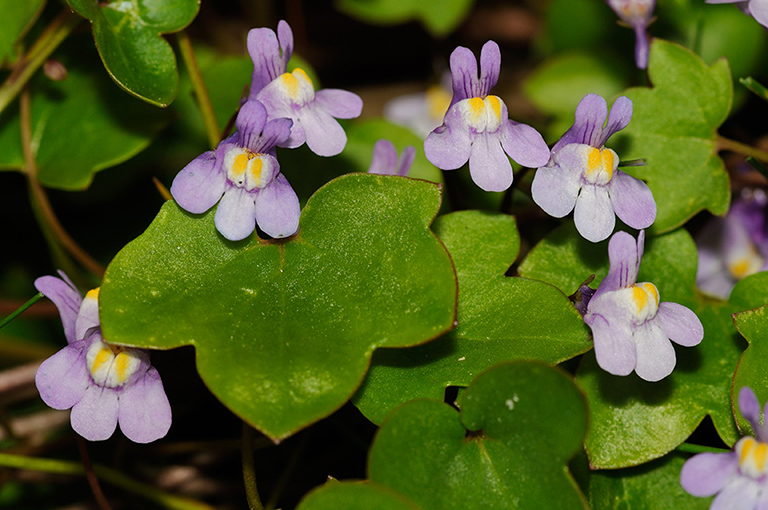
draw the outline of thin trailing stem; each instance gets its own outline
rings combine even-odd
[[[731,451],[725,449],[700,445],[689,443],[681,443],[676,449],[677,451],[696,454],[701,453],[725,453]]]
[[[253,430],[247,423],[243,422],[242,445],[242,458],[243,476],[247,502],[250,510],[264,510],[264,507],[259,496],[255,473],[255,468],[253,450]]]
[[[112,510],[112,509],[108,501],[101,488],[92,466],[85,441],[82,437],[77,436],[78,447],[85,473],[86,478],[92,491],[97,503],[101,510]]]
[[[206,86],[199,68],[191,42],[186,32],[183,30],[177,34],[180,51],[184,62],[188,72],[203,120],[208,138],[210,147],[215,148],[221,140],[221,133]]]
[[[20,103],[21,107],[20,121],[22,145],[25,163],[25,170],[28,180],[33,209],[37,212],[36,216],[45,232],[49,231],[57,243],[85,268],[100,279],[105,272],[105,268],[77,244],[64,228],[56,216],[46,193],[37,178],[37,167],[34,150],[32,146],[30,100],[29,93],[26,89],[22,94]]]
[[[1,329],[16,318],[19,315],[25,311],[33,305],[38,301],[44,297],[42,293],[39,293],[25,303],[15,311],[9,315],[4,319],[0,323],[0,329]]]
[[[80,22],[82,18],[71,11],[68,6],[54,19],[35,42],[26,54],[21,57],[14,67],[10,75],[0,87],[0,113],[21,93],[29,80],[48,57]]]
[[[761,161],[768,162],[768,151],[762,150],[749,145],[719,136],[718,139],[718,150],[728,150],[745,156],[749,156]]]
[[[210,506],[201,502],[170,494],[148,485],[129,478],[117,470],[94,464],[93,471],[97,477],[101,480],[139,495],[158,504],[163,507],[172,510],[215,510]],[[51,459],[37,458],[0,452],[0,466],[49,473],[81,476],[85,474],[85,469],[80,462]]]

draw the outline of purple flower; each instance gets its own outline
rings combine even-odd
[[[247,36],[248,51],[254,63],[254,68],[249,99],[257,99],[266,106],[270,119],[289,118],[294,121],[289,137],[278,144],[282,147],[294,148],[306,143],[313,152],[322,156],[331,156],[341,153],[346,143],[346,134],[335,118],[348,119],[358,117],[362,110],[362,99],[354,93],[337,89],[327,89],[315,91],[312,81],[302,69],[298,68],[288,74],[287,65],[293,52],[293,34],[287,22],[280,20],[277,33],[267,28],[252,29]]]
[[[750,510],[764,509],[768,507],[768,493],[765,489],[768,478],[768,428],[766,424],[761,424],[761,409],[756,396],[751,388],[745,386],[740,389],[738,402],[741,413],[751,424],[756,437],[743,437],[736,444],[733,451],[722,453],[701,453],[690,458],[682,467],[680,478],[681,485],[691,495],[699,497],[707,497],[717,494],[710,506],[710,510],[725,510],[729,509]]]
[[[676,303],[660,302],[657,288],[650,282],[636,283],[644,246],[644,230],[639,233],[637,244],[631,235],[620,231],[613,235],[609,243],[609,271],[588,303],[584,320],[593,332],[595,356],[600,367],[614,375],[627,375],[634,370],[639,377],[648,381],[658,381],[669,375],[676,364],[675,352],[670,340],[684,346],[695,346],[703,339],[703,327],[697,316],[689,309]]]
[[[226,238],[233,241],[244,239],[252,233],[256,224],[267,234],[275,238],[290,236],[297,231],[300,217],[300,208],[298,198],[287,180],[280,172],[279,164],[274,154],[274,147],[289,137],[292,121],[284,118],[267,121],[267,111],[260,102],[248,100],[241,108],[236,120],[237,130],[234,135],[221,142],[215,150],[206,152],[196,158],[178,173],[172,184],[171,193],[180,206],[191,213],[199,214],[208,210],[221,200],[215,213],[215,224],[218,231]]]
[[[398,166],[398,156],[396,148],[389,140],[381,139],[375,143],[370,167],[368,173],[387,175],[392,175],[407,176],[411,166],[415,158],[415,148],[411,146],[406,147],[403,151]]]
[[[84,438],[93,441],[109,439],[118,425],[127,438],[138,443],[148,443],[165,436],[171,426],[171,409],[158,372],[150,363],[148,354],[145,350],[111,345],[102,339],[98,311],[98,288],[90,291],[84,299],[64,273],[59,271],[62,279],[46,275],[34,281],[36,288],[55,303],[59,311],[68,345],[42,363],[37,372],[35,381],[43,402],[55,409],[72,409],[71,422],[73,429]]]
[[[649,40],[646,31],[648,25],[651,20],[655,6],[655,0],[606,0],[608,4],[620,18],[634,29],[636,35],[635,58],[637,67],[641,69],[647,69],[649,50]]]
[[[432,85],[424,92],[419,92],[396,97],[388,101],[384,106],[383,116],[388,120],[393,123],[409,128],[421,138],[425,138],[436,128],[441,125],[452,99],[451,89],[452,85],[450,72],[445,72],[439,85]]]
[[[606,102],[601,96],[587,93],[576,108],[574,124],[553,147],[551,158],[546,166],[538,168],[532,184],[532,198],[549,215],[560,218],[574,210],[575,227],[583,237],[592,242],[602,241],[610,235],[615,225],[614,213],[629,226],[636,229],[644,229],[652,224],[656,216],[656,206],[652,193],[645,183],[618,170],[619,157],[613,150],[603,147],[610,136],[627,126],[632,116],[632,101],[623,95],[615,101],[609,116]]]
[[[765,213],[768,198],[763,190],[745,191],[743,196],[733,202],[725,218],[712,218],[696,236],[699,258],[696,281],[698,286],[703,292],[726,300],[737,281],[759,271],[768,269],[768,226],[765,221]]]
[[[752,16],[757,22],[766,27],[768,27],[768,1],[764,0],[750,0],[746,1],[734,0],[706,0],[706,3],[714,4],[729,3],[734,3],[745,13]]]
[[[513,180],[512,167],[505,153],[521,165],[534,167],[545,164],[549,157],[549,149],[539,133],[531,127],[508,119],[507,107],[499,97],[488,93],[498,81],[501,60],[499,46],[493,41],[488,41],[482,48],[480,60],[481,72],[479,76],[476,58],[468,48],[456,47],[449,60],[452,73],[453,97],[442,125],[431,132],[423,144],[427,159],[440,169],[451,170],[459,168],[469,161],[470,173],[474,182],[485,191],[502,191],[508,189]]]

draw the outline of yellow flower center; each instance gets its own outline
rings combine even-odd
[[[459,102],[461,114],[469,126],[479,133],[486,132],[494,132],[498,130],[502,121],[502,100],[496,96],[490,95],[485,98],[476,97],[464,100]]]
[[[235,185],[250,191],[263,188],[270,182],[275,171],[273,160],[265,155],[260,153],[255,153],[246,148],[238,147],[232,147],[225,153],[223,165],[227,172],[228,179]]]
[[[758,441],[754,438],[750,437],[743,437],[736,445],[735,450],[739,459],[739,468],[741,473],[754,479],[759,479],[766,475],[766,462],[768,459],[768,444]]]
[[[443,118],[449,107],[452,98],[451,94],[442,87],[437,85],[434,85],[429,88],[426,93],[426,99],[430,118],[442,121]]]
[[[758,253],[754,245],[750,243],[746,250],[738,250],[741,252],[729,257],[727,264],[728,270],[734,279],[739,280],[744,278],[759,271],[764,264],[764,260]]]
[[[643,323],[655,317],[658,311],[659,301],[659,294],[655,285],[649,282],[643,282],[628,288],[620,289],[616,291],[616,301],[628,314],[633,322],[638,325]]]
[[[86,354],[86,363],[91,376],[95,383],[100,386],[110,388],[120,387],[130,380],[137,373],[147,356],[143,351],[130,348],[110,345],[102,341],[96,341],[91,344]]]
[[[294,103],[298,105],[303,105],[314,100],[315,93],[312,81],[303,69],[297,68],[290,73],[284,73],[278,79],[281,87],[285,95]]]
[[[609,183],[613,176],[615,170],[618,165],[618,157],[615,152],[610,149],[605,148],[601,150],[594,147],[589,147],[586,150],[586,167],[583,174],[586,181],[592,184],[604,185]]]

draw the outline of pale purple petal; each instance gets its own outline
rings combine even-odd
[[[75,326],[75,338],[80,339],[88,338],[89,330],[93,331],[100,326],[99,306],[98,297],[98,289],[88,293],[81,304]],[[95,297],[91,294],[94,293]]]
[[[530,126],[509,120],[502,125],[501,136],[502,145],[505,151],[514,161],[523,166],[534,168],[543,166],[548,163],[550,156],[549,148],[539,132]]]
[[[294,111],[294,107],[292,102],[285,92],[280,80],[275,80],[266,85],[258,94],[255,99],[263,104],[267,111],[269,119],[284,118],[289,118],[293,120],[295,124],[297,118],[300,114]]]
[[[488,95],[493,87],[497,84],[500,72],[501,61],[500,50],[498,45],[495,41],[489,40],[482,46],[480,61],[480,78],[476,92],[473,97],[484,97]]]
[[[748,4],[749,13],[754,17],[756,21],[762,25],[768,27],[768,2],[761,0],[750,0]]]
[[[347,138],[346,134],[340,124],[329,114],[314,105],[309,105],[301,109],[300,116],[297,123],[302,126],[306,138],[306,142],[311,151],[320,156],[333,156],[342,152],[346,144]]]
[[[759,402],[756,395],[752,389],[748,386],[744,386],[739,390],[738,401],[739,410],[744,418],[749,421],[756,434],[760,429],[760,425],[761,411]]]
[[[348,91],[339,89],[323,89],[315,92],[315,104],[334,118],[350,119],[359,117],[362,111],[363,105],[363,101],[358,95]]]
[[[469,164],[471,178],[480,188],[486,191],[505,191],[513,182],[513,169],[501,146],[498,133],[489,133],[485,132],[475,136],[472,143]]]
[[[72,409],[70,420],[74,430],[85,439],[92,441],[106,440],[113,434],[117,426],[118,414],[118,394],[114,389],[104,388],[93,384],[86,390],[82,399]]]
[[[587,184],[582,187],[575,206],[574,215],[575,225],[581,236],[592,242],[598,242],[608,238],[614,229],[615,223],[615,214],[607,190],[603,187]]]
[[[625,173],[620,170],[616,170],[615,174],[607,186],[608,191],[614,211],[619,218],[630,227],[637,229],[643,229],[648,227],[655,221],[657,209],[653,194],[644,182]]]
[[[620,96],[613,104],[610,111],[605,128],[603,128],[602,134],[599,140],[599,144],[594,147],[599,148],[603,146],[610,136],[623,129],[628,125],[631,120],[633,113],[633,103],[627,96]]]
[[[292,235],[298,230],[300,214],[300,208],[299,201],[294,191],[284,175],[280,174],[268,186],[258,192],[255,199],[255,216],[260,229],[267,234],[274,238],[280,238]]]
[[[462,100],[474,97],[476,97],[475,91],[480,87],[477,86],[478,78],[478,72],[476,56],[466,47],[458,46],[452,53],[450,57],[450,66],[452,77],[452,81],[453,95],[450,106],[452,106]]]
[[[756,508],[756,510],[768,510],[768,491],[764,486],[760,493]]]
[[[667,336],[674,342],[687,347],[694,346],[700,343],[703,338],[704,331],[701,322],[695,313],[685,306],[671,302],[661,302],[659,306],[655,320]]]
[[[443,170],[453,170],[461,167],[469,160],[472,142],[469,133],[469,128],[462,117],[458,107],[453,107],[446,113],[445,124],[437,128],[425,139],[424,148],[426,158],[437,167]]]
[[[226,182],[226,175],[216,168],[216,157],[214,151],[208,151],[197,157],[179,172],[173,181],[170,192],[180,207],[189,212],[196,214],[200,214],[210,209],[221,197],[224,191]]]
[[[710,510],[753,510],[757,503],[761,486],[758,482],[744,476],[733,477],[730,483],[726,484],[721,492],[715,498],[710,506]]]
[[[646,25],[638,25],[634,27],[636,37],[635,56],[636,66],[640,69],[646,69],[648,64],[649,52],[649,41]]]
[[[286,65],[286,67],[292,56],[294,47],[294,40],[291,28],[285,20],[279,20],[277,28],[278,39],[282,53],[282,60]]]
[[[236,119],[236,127],[239,134],[238,145],[244,146],[250,148],[255,144],[265,126],[267,119],[267,111],[264,105],[260,102],[256,100],[249,100],[242,105]],[[259,152],[258,150],[253,152]]]
[[[231,241],[236,241],[241,240],[249,236],[255,228],[255,213],[254,196],[243,188],[234,187],[230,187],[224,195],[218,206],[215,215],[215,225],[217,230],[226,238]]]
[[[573,211],[579,192],[580,186],[579,175],[556,165],[538,168],[533,180],[531,189],[533,201],[548,214],[557,218],[563,217]]]
[[[552,152],[556,152],[561,147],[572,143],[585,144],[600,148],[595,144],[602,139],[603,125],[608,114],[606,100],[597,94],[587,94],[582,99],[576,109],[575,114],[575,120],[574,124],[553,147]]]
[[[648,321],[637,328],[634,333],[634,340],[637,351],[637,364],[635,370],[638,376],[647,381],[654,382],[661,380],[671,374],[676,364],[676,357],[674,348],[663,330],[653,321]]]
[[[87,341],[79,340],[68,345],[46,360],[39,367],[35,377],[35,383],[42,399],[48,406],[57,409],[68,409],[76,404],[82,399],[85,392],[90,383],[90,379],[86,364],[84,348]]]
[[[394,145],[391,141],[384,139],[380,139],[375,143],[370,168],[369,166],[368,173],[387,175],[393,175],[397,167],[398,158],[396,149]]]
[[[265,126],[261,135],[255,142],[253,146],[247,146],[251,151],[258,153],[273,152],[274,147],[281,145],[287,141],[291,135],[292,131],[293,121],[288,118],[271,119]]]
[[[738,476],[738,455],[733,451],[725,453],[703,453],[695,455],[686,461],[681,470],[680,481],[683,488],[693,496],[702,497],[708,497],[720,492],[733,476]]]
[[[44,276],[36,279],[34,283],[35,288],[55,304],[59,312],[66,339],[69,344],[77,339],[75,333],[75,326],[77,317],[83,297],[68,277],[63,272],[59,271],[61,279],[53,276]]]
[[[705,3],[712,4],[735,3],[748,3],[744,0],[705,0]]]
[[[595,299],[602,293],[632,286],[636,283],[642,255],[642,251],[633,237],[629,234],[620,230],[612,236],[609,242],[608,251],[610,264],[608,273],[601,283],[594,297]]]
[[[404,177],[408,175],[410,169],[415,159],[416,153],[416,149],[412,146],[408,146],[403,149],[401,154],[400,161],[398,168],[397,175]]]
[[[593,337],[595,354],[598,365],[604,370],[614,375],[623,376],[627,375],[635,369],[636,363],[636,346],[632,339],[632,334],[628,324],[622,317],[620,312],[610,300],[610,296],[607,298],[599,301],[594,297],[590,300],[587,313],[583,318],[592,331]]]
[[[269,83],[281,75],[286,72],[286,62],[280,53],[280,49],[277,37],[273,30],[266,28],[257,28],[249,31],[247,38],[247,45],[248,51],[254,64],[249,99],[254,99],[259,92]]]
[[[121,430],[128,439],[137,443],[149,443],[165,436],[171,426],[172,416],[171,408],[160,377],[155,367],[150,367],[143,377],[139,379],[133,384],[125,387],[119,396],[119,404],[118,419]]]

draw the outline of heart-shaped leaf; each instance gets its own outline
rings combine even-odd
[[[164,107],[171,103],[176,96],[179,80],[174,51],[161,35],[182,30],[195,18],[199,9],[199,0],[121,0],[106,2],[94,0],[67,0],[70,6],[81,15],[89,19],[92,23],[94,39],[106,69],[114,80],[128,92],[150,103]]]
[[[412,346],[436,337],[452,327],[455,315],[457,283],[449,255],[428,227],[440,204],[440,187],[427,182],[397,177],[356,174],[336,179],[317,192],[303,209],[299,234],[285,240],[262,240],[253,235],[240,243],[227,242],[215,231],[213,210],[198,217],[181,211],[172,201],[166,204],[146,232],[123,249],[109,266],[101,292],[101,319],[105,338],[112,342],[150,348],[167,348],[195,345],[198,371],[212,392],[235,413],[272,438],[281,439],[334,411],[348,399],[361,382],[374,349],[385,346]]]
[[[474,0],[442,0],[438,2],[426,2],[418,0],[336,0],[336,7],[342,12],[367,22],[387,25],[403,23],[413,20],[419,20],[434,35],[440,37],[445,36],[454,30],[463,20],[473,5]]]
[[[387,487],[367,481],[365,482],[336,482],[328,483],[313,490],[303,498],[296,510],[421,510],[421,507]]]
[[[465,386],[482,371],[498,362],[517,359],[535,359],[555,364],[591,349],[588,330],[579,314],[564,294],[545,282],[504,275],[517,256],[520,245],[515,219],[511,216],[477,211],[462,211],[439,217],[435,223],[435,231],[448,249],[454,261],[459,282],[458,326],[451,332],[428,344],[410,349],[381,349],[374,354],[372,366],[364,383],[353,401],[369,419],[379,424],[389,411],[405,401],[417,398],[442,398],[446,386]]]

